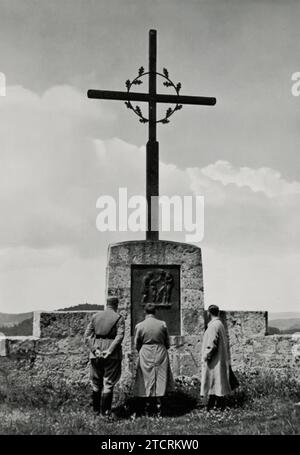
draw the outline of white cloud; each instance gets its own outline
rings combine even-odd
[[[2,214],[0,224],[1,231],[0,246],[28,246],[46,248],[59,244],[75,246],[91,221],[86,212],[90,194],[99,178],[96,155],[92,143],[88,136],[98,127],[99,122],[106,124],[113,119],[107,119],[98,105],[86,102],[85,96],[71,87],[55,87],[47,91],[41,97],[21,87],[8,87],[7,96],[0,104],[0,200]]]
[[[223,185],[234,184],[239,187],[249,187],[254,192],[263,192],[269,197],[273,197],[296,194],[300,194],[300,182],[288,182],[282,178],[280,172],[270,168],[264,167],[258,169],[254,169],[247,167],[236,168],[226,161],[219,160],[215,163],[207,166],[201,169],[202,174],[213,180],[220,181]]]

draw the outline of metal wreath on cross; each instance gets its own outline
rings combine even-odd
[[[163,73],[155,72],[155,74],[165,79],[165,82],[162,84],[167,87],[173,87],[179,97],[182,85],[179,81],[176,85],[169,77],[169,73],[167,69],[163,67]],[[150,72],[145,72],[143,65],[139,69],[137,77],[131,81],[128,79],[125,84],[126,85],[128,96],[130,93],[130,91],[133,85],[140,85],[144,82],[140,79],[145,76],[150,74]],[[130,95],[125,103],[127,108],[132,110],[140,119],[140,123],[145,123],[149,122],[149,118],[146,118],[143,114],[141,108],[137,105],[134,107],[131,102]],[[182,109],[183,105],[178,102],[173,109],[170,106],[166,111],[165,117],[156,121],[156,123],[160,123],[165,124],[169,123],[169,118],[178,110]]]

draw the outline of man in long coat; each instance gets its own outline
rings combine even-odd
[[[146,398],[146,405],[148,410],[153,399],[156,403],[157,411],[161,413],[161,398],[169,391],[173,388],[173,379],[170,367],[168,352],[170,345],[168,330],[165,322],[155,318],[156,306],[152,303],[145,304],[145,320],[137,324],[135,330],[135,337],[134,342],[139,354],[135,387],[135,396]]]
[[[93,409],[96,414],[110,415],[113,395],[113,390],[121,375],[122,349],[121,343],[124,337],[125,327],[125,322],[123,317],[117,313],[118,301],[118,297],[108,297],[105,311],[98,311],[92,318],[85,332],[85,342],[90,350],[90,379],[92,390]]]
[[[219,317],[219,309],[216,305],[212,305],[207,309],[211,319],[204,335],[202,349],[202,370],[201,395],[207,400],[207,410],[212,409],[215,405],[222,410],[225,408],[225,396],[231,393],[231,389],[229,379],[229,351],[228,342],[224,326]]]

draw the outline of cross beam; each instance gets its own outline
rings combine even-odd
[[[88,90],[88,97],[93,99],[114,100],[120,100],[129,101],[146,102],[155,101],[156,103],[177,104],[202,105],[212,106],[216,104],[216,98],[211,97],[193,96],[170,95],[166,94],[157,94],[154,96],[149,95],[148,93],[144,93],[117,91],[112,91],[96,90],[90,89],[92,90]]]
[[[159,180],[159,146],[156,136],[156,128],[157,124],[156,115],[156,107],[157,103],[162,103],[184,105],[182,104],[212,106],[216,104],[216,98],[209,97],[157,94],[156,90],[157,74],[156,66],[157,60],[157,34],[156,30],[149,30],[149,82],[148,93],[127,92],[117,91],[89,90],[87,94],[89,98],[97,99],[147,102],[149,112],[148,116],[149,134],[146,149],[146,196],[148,209],[147,218],[147,228],[146,239],[154,241],[158,240],[158,212]],[[156,197],[154,201],[151,197]]]

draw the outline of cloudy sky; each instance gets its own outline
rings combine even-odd
[[[135,77],[140,66],[147,66],[148,32],[151,27],[158,30],[158,70],[167,67],[173,80],[183,82],[182,94],[216,96],[216,107],[185,107],[173,117],[170,124],[158,128],[160,144],[160,185],[162,194],[205,195],[205,235],[201,244],[204,270],[205,304],[215,303],[225,309],[295,311],[300,307],[298,281],[300,265],[300,158],[300,133],[299,129],[300,99],[291,95],[291,75],[300,69],[300,2],[291,0],[209,0],[151,0],[0,0],[0,71],[6,75],[6,96],[0,98],[0,312],[11,312],[54,309],[85,302],[103,304],[107,246],[111,242],[144,237],[141,233],[99,233],[96,228],[96,199],[103,194],[116,195],[119,187],[128,187],[128,194],[145,194],[145,148],[147,130],[121,102],[87,100],[86,92],[89,87],[123,91],[125,79]],[[184,242],[184,235],[172,233],[161,237]]]

